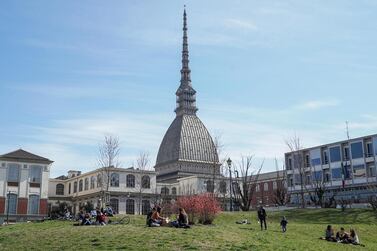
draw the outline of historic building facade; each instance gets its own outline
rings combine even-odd
[[[288,191],[290,195],[292,203],[299,203],[301,194],[301,184],[305,193],[305,200],[310,201],[308,193],[314,190],[317,186],[323,186],[327,192],[325,196],[327,200],[334,196],[334,198],[343,199],[354,202],[366,202],[369,197],[377,194],[376,186],[377,186],[376,168],[377,164],[376,158],[377,152],[377,135],[371,135],[362,137],[351,139],[310,148],[302,149],[298,151],[286,153],[285,158],[287,174]]]
[[[154,168],[158,174],[156,179],[160,182],[171,183],[177,182],[177,179],[193,175],[219,175],[219,168],[220,166],[216,147],[208,131],[197,115],[198,108],[196,106],[196,92],[192,86],[191,79],[191,71],[189,67],[189,57],[187,31],[187,22],[186,11],[184,11],[183,22],[183,37],[182,64],[180,85],[176,92],[176,110],[175,108],[176,117],[168,129],[163,139],[158,152],[156,163]]]
[[[60,202],[67,202],[73,213],[77,213],[85,204],[89,202],[95,207],[104,207],[109,204],[116,213],[139,214],[145,214],[149,211],[151,206],[156,198],[156,173],[153,171],[138,170],[133,168],[100,168],[93,171],[85,173],[78,171],[69,171],[67,176],[61,176],[54,179],[50,179],[49,184],[49,202],[50,210],[54,210],[54,207],[58,207]]]
[[[46,217],[48,213],[48,182],[51,165],[54,162],[48,159],[31,153],[21,149],[17,150],[0,156],[0,223],[8,217],[10,221],[33,219],[40,219]]]

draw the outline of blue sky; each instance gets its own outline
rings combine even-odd
[[[190,63],[193,85],[197,92],[198,115],[213,135],[221,135],[225,155],[237,161],[241,154],[255,154],[256,166],[265,157],[264,171],[275,170],[273,158],[282,158],[287,149],[283,141],[295,134],[299,135],[306,147],[346,139],[345,120],[349,120],[351,137],[377,133],[377,113],[375,106],[377,71],[377,3],[373,1],[312,1],[0,1],[0,152],[4,153],[20,148],[45,156],[55,161],[51,176],[65,174],[68,169],[90,170],[97,167],[96,160],[98,145],[108,133],[118,135],[122,143],[121,160],[125,167],[133,165],[140,151],[149,151],[153,165],[163,135],[174,118],[175,92],[179,84],[183,4],[187,5],[189,33]]]

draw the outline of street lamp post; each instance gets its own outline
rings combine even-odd
[[[229,194],[230,192],[230,211],[233,212],[233,208],[232,193],[232,177],[231,166],[232,162],[230,158],[228,158],[227,162],[229,170],[229,175],[230,173],[229,179],[230,177],[230,183],[229,185],[230,189]]]

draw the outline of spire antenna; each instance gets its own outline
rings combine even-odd
[[[195,115],[197,110],[196,105],[196,92],[193,88],[191,82],[191,71],[189,67],[189,57],[187,27],[187,17],[185,5],[184,4],[183,23],[183,28],[182,57],[182,67],[180,71],[181,75],[180,85],[176,93],[177,98],[176,103],[177,101],[177,107],[175,110],[177,116],[185,114],[191,115]]]

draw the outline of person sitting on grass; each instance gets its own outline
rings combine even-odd
[[[350,233],[349,237],[348,242],[355,245],[359,245],[360,244],[358,236],[354,229],[350,229]]]
[[[188,216],[187,214],[183,208],[179,208],[179,214],[176,221],[172,221],[171,224],[173,226],[177,228],[190,228],[188,220]]]
[[[325,231],[325,237],[321,237],[321,239],[325,239],[324,240],[336,242],[337,240],[334,235],[334,230],[331,225],[328,225]]]
[[[283,216],[281,221],[280,224],[282,228],[282,232],[286,232],[287,231],[287,227],[288,221],[287,221],[285,216]]]
[[[96,212],[97,214],[96,219],[96,223],[100,225],[106,225],[105,220],[105,215],[98,209],[100,208],[97,208],[97,212]]]
[[[336,233],[336,241],[339,242],[347,243],[347,242],[349,238],[349,235],[346,231],[345,233],[345,229],[342,227],[341,227],[339,232]]]
[[[83,208],[79,211],[78,216],[78,218],[81,223],[83,222],[85,217],[84,208]]]
[[[154,212],[152,214],[151,219],[152,219],[154,223],[156,223],[160,225],[162,225],[165,220],[165,218],[161,216],[160,217],[161,207],[158,211],[158,209],[154,210]]]
[[[91,225],[92,224],[91,219],[91,215],[88,213],[86,213],[84,217],[84,219],[82,223],[82,225]]]

